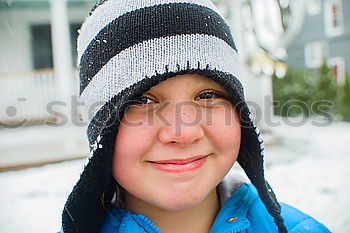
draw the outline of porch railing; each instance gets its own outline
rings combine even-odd
[[[0,75],[0,91],[1,95],[0,108],[0,127],[14,127],[18,124],[39,124],[49,120],[54,123],[57,117],[48,111],[47,112],[47,107],[50,102],[57,100],[56,91],[57,86],[54,73],[52,69],[48,70],[43,70],[29,73],[19,74]],[[78,88],[78,83],[77,72],[74,70],[71,84],[74,89]]]

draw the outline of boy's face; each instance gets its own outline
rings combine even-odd
[[[144,94],[140,100],[143,104],[134,105],[128,108],[121,121],[116,139],[113,160],[113,176],[120,185],[126,190],[125,199],[127,205],[155,207],[167,210],[178,210],[187,209],[199,204],[210,194],[214,192],[218,184],[236,161],[240,147],[241,133],[239,116],[233,107],[227,99],[227,93],[225,89],[215,82],[205,77],[195,74],[185,74],[176,76],[160,83]]]

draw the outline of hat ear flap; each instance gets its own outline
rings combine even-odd
[[[106,213],[109,210],[111,201],[113,197],[116,183],[112,176],[112,162],[115,138],[116,136],[117,130],[112,131],[106,131],[107,134],[102,133],[100,144],[104,146],[93,152],[93,156],[89,160],[67,200],[62,213],[62,228],[65,233],[74,233],[78,232],[91,233],[99,232],[99,228]]]
[[[244,113],[246,114],[241,114],[242,129],[241,132],[242,136],[241,141],[241,146],[238,158],[237,160],[240,165],[256,188],[261,199],[270,215],[274,218],[274,222],[275,222],[278,228],[279,233],[287,232],[286,226],[284,224],[283,219],[280,214],[281,212],[281,208],[272,189],[268,183],[265,179],[264,174],[264,161],[263,154],[264,148],[262,147],[263,141],[259,140],[260,134],[250,118],[245,116],[250,116],[249,112]],[[240,113],[244,112],[244,107]],[[245,105],[246,109],[249,108]]]

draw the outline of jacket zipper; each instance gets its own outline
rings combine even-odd
[[[227,233],[237,233],[241,232],[247,228],[242,227],[242,228],[235,229],[234,231],[230,231]]]

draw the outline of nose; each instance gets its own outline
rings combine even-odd
[[[161,124],[159,131],[159,139],[161,143],[165,144],[172,143],[176,143],[180,145],[186,145],[194,143],[204,137],[204,133],[203,128],[201,123],[202,121],[202,114],[201,109],[197,106],[190,103],[177,103],[173,103],[168,105],[163,112],[163,119],[166,120],[167,124]]]

